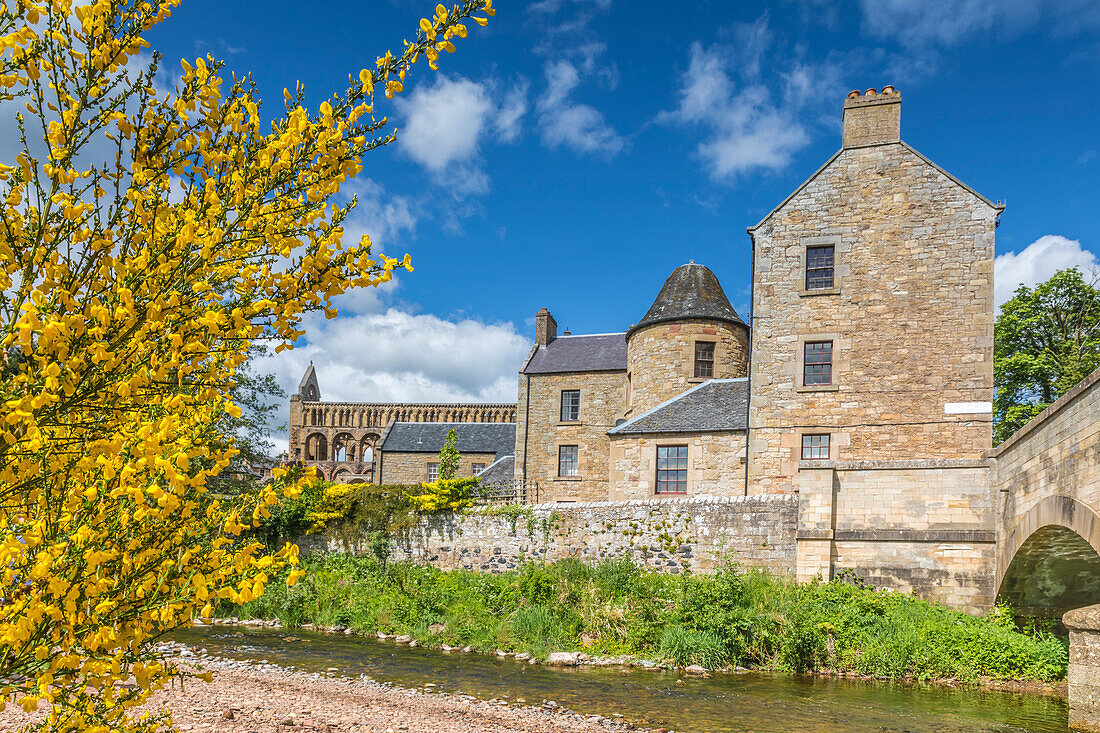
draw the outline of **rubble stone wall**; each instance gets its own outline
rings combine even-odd
[[[798,507],[795,498],[782,496],[735,497],[535,504],[506,515],[490,508],[466,514],[441,514],[424,519],[405,542],[396,543],[391,559],[431,564],[444,569],[467,569],[492,573],[513,569],[525,560],[553,561],[570,558],[591,562],[628,556],[643,566],[675,574],[684,571],[709,572],[729,561],[782,573],[791,573],[795,562],[795,531]],[[338,539],[339,531],[328,537],[310,536],[299,542],[304,551],[318,550],[370,552],[350,538]]]

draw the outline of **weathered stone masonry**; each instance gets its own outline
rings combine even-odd
[[[686,570],[708,573],[728,561],[781,573],[788,572],[794,565],[797,500],[783,496],[755,496],[751,497],[695,498],[629,501],[538,504],[513,516],[494,516],[490,509],[463,514],[442,514],[424,519],[407,541],[394,547],[393,560],[430,563],[443,569],[465,569],[493,572],[512,569],[525,560],[554,561],[569,558],[588,561],[630,557],[643,566],[674,573]],[[345,548],[332,532],[333,538],[307,537],[303,548],[364,551],[357,547]]]

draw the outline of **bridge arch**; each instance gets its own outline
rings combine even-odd
[[[999,549],[997,587],[997,597],[1013,606],[1021,615],[1060,617],[1062,613],[1071,609],[1100,602],[1100,516],[1087,505],[1069,496],[1053,494],[1038,502],[1023,514],[1006,534]]]

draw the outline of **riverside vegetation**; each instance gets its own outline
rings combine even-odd
[[[984,678],[1051,681],[1065,678],[1068,657],[1066,642],[1034,624],[1018,630],[1009,609],[999,607],[983,617],[975,617],[900,593],[872,589],[851,578],[801,585],[788,578],[731,564],[713,575],[670,575],[644,570],[626,558],[592,565],[573,560],[525,564],[514,572],[490,574],[386,562],[379,558],[336,553],[303,558],[304,577],[293,587],[271,582],[264,596],[240,605],[223,604],[221,615],[281,620],[282,625],[345,626],[361,634],[380,632],[408,635],[427,646],[469,646],[484,653],[500,649],[543,657],[554,651],[582,651],[601,655],[630,654],[713,668],[741,665],[764,670],[806,672],[847,672],[886,678],[927,680],[948,678],[971,682]]]

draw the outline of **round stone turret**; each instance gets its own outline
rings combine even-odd
[[[676,269],[667,279],[645,317],[627,331],[628,405],[627,416],[634,416],[659,404],[710,378],[735,378],[747,376],[749,344],[748,327],[732,307],[717,278],[708,267],[691,262]]]

